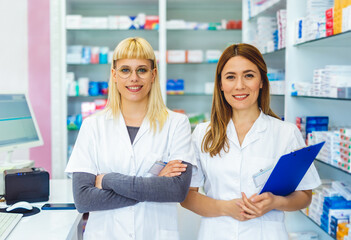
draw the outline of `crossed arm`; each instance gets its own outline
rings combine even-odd
[[[192,174],[192,164],[184,162],[180,165],[176,164],[171,160],[157,177],[142,177],[130,176],[117,173],[109,173],[105,175],[101,175],[95,176],[94,174],[79,172],[73,174],[73,194],[76,207],[79,212],[86,212],[103,210],[107,210],[131,206],[143,201],[164,202],[180,202],[184,200],[188,192]],[[186,165],[185,169],[182,164]]]

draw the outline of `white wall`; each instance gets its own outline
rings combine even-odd
[[[0,92],[28,91],[28,50],[27,9],[27,0],[18,0],[14,1],[4,0],[0,0],[0,27],[1,31],[0,44]],[[20,158],[29,159],[29,152],[27,148],[26,150],[16,150],[14,153],[13,158],[20,159]],[[4,159],[4,153],[0,153],[0,160]]]

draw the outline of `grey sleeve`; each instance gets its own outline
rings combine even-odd
[[[133,199],[127,198],[118,194],[113,191],[109,190],[99,189],[95,187],[95,175],[93,174],[82,172],[74,172],[73,175],[73,194],[75,205],[78,211],[78,212],[82,213],[94,211],[107,210],[121,208],[134,205],[138,203],[138,201]]]
[[[142,177],[130,176],[117,173],[109,173],[104,176],[102,180],[102,188],[108,190],[112,190],[117,193],[125,197],[133,199],[141,202],[145,201],[160,202],[180,202],[184,201],[187,195],[189,188],[191,180],[192,174],[192,164],[186,162],[182,162],[188,165],[185,172],[183,172],[180,176],[172,177]]]

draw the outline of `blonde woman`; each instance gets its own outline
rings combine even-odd
[[[162,99],[156,61],[153,49],[145,39],[139,38],[129,38],[120,42],[114,51],[109,84],[108,104],[105,110],[86,119],[83,123],[65,172],[73,172],[73,191],[75,203],[79,212],[90,212],[84,236],[85,239],[141,239],[165,240],[178,239],[177,224],[177,212],[176,203],[184,200],[187,194],[192,174],[192,162],[195,158],[191,146],[191,134],[189,121],[185,115],[173,112],[167,109]],[[164,162],[168,164],[159,173],[150,169]]]
[[[244,240],[287,240],[288,236],[284,224],[284,211],[295,211],[306,207],[311,203],[312,189],[320,184],[319,176],[313,164],[308,171],[295,191],[287,196],[277,196],[267,192],[257,196],[260,186],[254,182],[254,175],[275,164],[279,157],[305,145],[301,134],[294,124],[282,121],[274,113],[270,107],[269,82],[267,76],[267,67],[260,52],[255,47],[248,44],[234,44],[225,49],[217,65],[214,93],[211,116],[211,122],[199,124],[193,134],[193,142],[198,163],[198,173],[194,176],[188,196],[181,205],[202,216],[203,216],[198,239],[205,240],[227,240],[231,239]],[[197,189],[203,185],[206,195],[199,194]]]

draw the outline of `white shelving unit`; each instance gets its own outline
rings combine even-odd
[[[185,95],[167,95],[167,106],[171,109],[183,109],[187,113],[209,113],[211,109],[212,99],[212,94],[205,94],[205,82],[214,82],[216,67],[217,63],[208,63],[204,62],[196,64],[191,63],[177,64],[167,64],[167,79],[184,79],[185,85]],[[182,19],[189,22],[221,22],[222,19],[231,20],[241,20],[241,1],[236,0],[234,1],[227,0],[211,1],[207,0],[203,1],[195,0],[190,1],[180,0],[170,0],[167,4],[167,20],[178,19]],[[227,30],[167,30],[167,50],[203,50],[205,59],[205,51],[213,49],[223,51],[229,44],[241,42],[242,36],[241,29]]]
[[[272,16],[280,8],[286,6],[287,12],[286,48],[272,53],[267,53],[263,55],[267,63],[268,67],[282,66],[285,68],[286,80],[286,90],[284,96],[280,96],[278,101],[283,102],[285,120],[294,123],[297,116],[329,116],[329,126],[333,126],[338,127],[351,125],[351,101],[344,99],[325,98],[315,97],[291,96],[291,84],[294,82],[312,82],[313,70],[318,68],[322,68],[326,65],[350,65],[351,45],[351,31],[329,37],[310,41],[294,45],[295,33],[295,20],[305,16],[306,0],[281,0],[256,16]],[[319,239],[326,240],[333,239],[311,220],[298,210],[297,212],[286,213],[286,222],[288,231],[314,231],[319,233]],[[315,164],[319,173],[321,178],[351,181],[351,175],[317,160]],[[243,42],[247,41],[254,28],[254,18],[248,18],[247,0],[243,0]],[[275,105],[277,96],[272,96],[273,111],[277,111]]]
[[[281,0],[269,1],[263,4],[259,12],[253,11],[250,16],[248,8],[249,8],[247,0],[243,0],[242,8],[243,20],[243,43],[251,43],[255,34],[257,30],[257,18],[263,16],[276,17],[276,12],[281,9],[286,9],[286,0]],[[268,68],[280,69],[285,70],[285,63],[286,49],[284,48],[276,51],[264,53],[263,56]],[[279,116],[284,116],[284,112],[285,100],[284,94],[275,95],[271,93],[271,107],[275,113]]]
[[[88,77],[92,81],[108,81],[110,73],[110,64],[67,64],[66,59],[66,50],[68,45],[99,46],[108,46],[112,51],[123,38],[138,36],[143,37],[148,40],[154,49],[160,51],[160,60],[165,58],[166,45],[165,32],[165,12],[166,0],[149,0],[145,1],[137,0],[104,0],[100,1],[94,0],[51,0],[51,52],[52,82],[52,107],[53,111],[52,122],[52,156],[53,178],[61,178],[65,177],[64,170],[67,163],[67,149],[69,144],[74,144],[78,131],[67,131],[67,115],[76,114],[80,113],[80,103],[84,101],[92,101],[96,98],[106,98],[106,96],[90,97],[67,97],[67,84],[65,78],[67,72],[75,72],[75,79],[81,77]],[[92,16],[96,17],[100,16],[105,17],[112,15],[124,15],[133,16],[139,13],[144,13],[147,15],[159,15],[160,26],[159,30],[138,30],[92,29],[66,29],[66,15],[72,15],[77,14],[86,17]],[[161,63],[159,65],[161,86],[165,86],[166,72],[165,64]],[[165,98],[165,88],[161,89]]]

